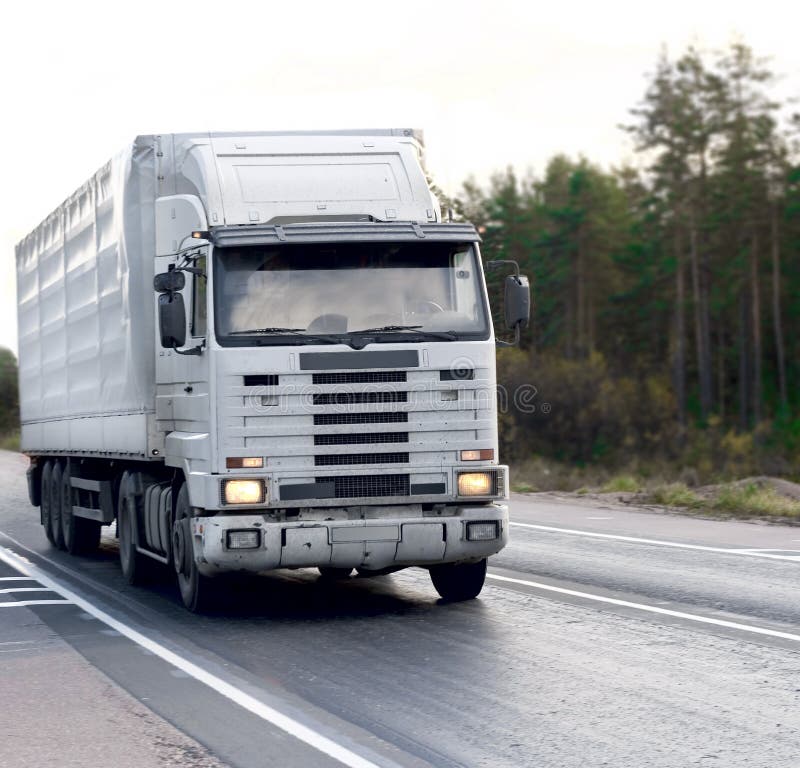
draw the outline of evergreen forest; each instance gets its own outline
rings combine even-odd
[[[486,188],[470,179],[447,205],[480,228],[484,260],[513,259],[530,278],[534,295],[532,321],[519,349],[499,351],[498,380],[507,394],[529,386],[535,393],[532,408],[517,409],[510,394],[502,415],[501,455],[517,465],[536,457],[579,466],[595,465],[637,471],[688,472],[690,481],[757,473],[791,476],[800,474],[800,160],[797,143],[800,120],[791,107],[772,98],[776,76],[745,44],[737,43],[718,55],[690,48],[677,59],[661,55],[639,103],[632,106],[625,130],[634,145],[636,163],[604,170],[587,158],[552,157],[542,175],[518,175],[511,167],[494,175]],[[502,328],[502,273],[488,272],[497,328]]]

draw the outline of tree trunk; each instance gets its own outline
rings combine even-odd
[[[706,305],[701,284],[697,243],[697,232],[693,216],[690,216],[690,257],[694,310],[696,349],[699,383],[701,414],[703,420],[707,419],[711,409],[712,391],[712,376],[708,346],[707,318],[705,311]]]
[[[585,358],[587,353],[586,346],[586,290],[584,270],[583,226],[579,225],[577,236],[577,263],[576,270],[577,292],[577,316],[576,320],[577,332],[576,346],[579,359]]]
[[[675,323],[675,338],[673,348],[673,381],[678,409],[678,417],[679,423],[682,427],[686,427],[686,380],[685,349],[685,316],[684,312],[685,296],[684,271],[681,236],[678,225],[676,225],[674,237],[674,252],[676,263]]]
[[[750,391],[749,382],[750,375],[749,352],[749,304],[750,294],[747,290],[747,281],[743,281],[740,291],[739,300],[739,337],[738,341],[739,351],[739,416],[740,428],[743,432],[749,429],[749,395]]]
[[[781,276],[780,253],[780,238],[779,233],[777,204],[773,204],[771,211],[771,247],[772,269],[772,312],[778,372],[778,378],[781,409],[785,413],[788,405],[785,358],[785,350],[781,314]]]
[[[752,296],[751,308],[752,314],[752,335],[753,345],[752,349],[753,359],[753,419],[756,426],[762,421],[763,392],[762,379],[761,312],[759,271],[758,267],[759,255],[759,247],[758,234],[754,231],[752,243],[750,263],[750,277]]]
[[[725,341],[722,320],[719,320],[715,325],[715,329],[717,356],[717,406],[720,419],[724,423],[726,412],[726,385],[725,354]]]

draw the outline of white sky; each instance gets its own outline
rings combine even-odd
[[[606,167],[633,157],[626,135],[618,128],[641,98],[663,44],[676,57],[691,43],[715,50],[740,37],[783,76],[778,95],[800,97],[800,46],[797,42],[800,7],[778,0],[712,2],[693,0],[647,3],[637,0],[599,0],[449,2],[442,0],[304,2],[300,0],[221,1],[145,0],[124,4],[71,0],[67,2],[17,2],[4,6],[0,46],[0,86],[4,116],[0,122],[4,158],[0,197],[0,344],[17,350],[13,245],[114,153],[139,133],[203,130],[249,130],[366,127],[421,127],[425,132],[429,170],[446,191],[455,192],[470,173],[480,181],[506,166],[539,172],[554,153],[581,154]]]

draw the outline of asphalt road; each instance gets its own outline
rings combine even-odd
[[[0,611],[0,629],[13,611],[26,611],[148,712],[154,732],[161,720],[197,745],[204,757],[231,766],[548,766],[726,766],[799,766],[800,758],[800,528],[702,520],[630,509],[612,502],[518,495],[512,502],[512,544],[490,562],[490,577],[480,599],[462,604],[440,604],[425,571],[408,570],[391,576],[324,585],[312,571],[281,572],[229,583],[217,614],[197,617],[183,610],[176,588],[166,579],[145,589],[123,584],[111,528],[97,556],[75,559],[49,546],[24,493],[24,458],[0,453],[0,577],[21,571],[47,592],[5,595],[5,599],[60,601]]]

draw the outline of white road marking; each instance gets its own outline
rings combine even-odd
[[[11,577],[0,577],[0,581],[35,581],[32,578],[24,576],[15,576]]]
[[[91,603],[49,577],[44,571],[5,547],[0,547],[0,559],[17,570],[34,578],[65,598],[69,601],[148,651],[262,719],[350,768],[379,768],[379,766],[297,721],[285,715],[179,655],[104,612]],[[31,601],[27,604],[51,604],[56,601]]]
[[[71,601],[67,600],[30,600],[28,601],[14,601],[0,602],[0,608],[19,607],[23,607],[41,605],[63,605],[70,604]]]
[[[21,587],[17,588],[0,589],[0,594],[18,593],[25,592],[46,592],[53,591],[46,587]]]
[[[511,526],[601,539],[614,540],[693,550],[713,552],[735,555],[795,562],[800,562],[800,555],[783,555],[769,554],[761,550],[755,551],[750,549],[717,547],[676,542],[588,531],[536,524],[521,523],[510,521]]]
[[[662,608],[652,605],[637,603],[559,587],[547,584],[503,576],[492,573],[487,573],[487,578],[502,582],[512,583],[532,587],[538,589],[614,605],[707,624],[793,641],[800,642],[800,635],[761,627]]]

